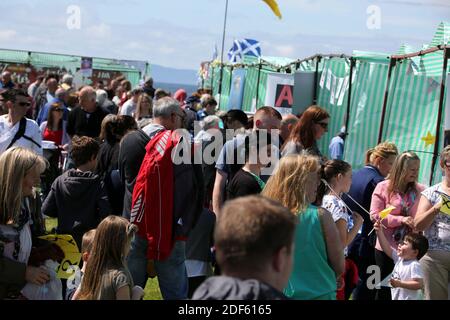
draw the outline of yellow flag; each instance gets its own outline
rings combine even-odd
[[[81,254],[75,241],[71,235],[48,234],[50,235],[39,236],[39,238],[50,242],[60,247],[60,248],[64,253],[65,256],[57,270],[57,277],[63,279],[67,279],[73,274],[71,268],[78,266],[80,262],[81,258]]]
[[[383,210],[379,212],[379,215],[382,221],[384,219],[395,209],[395,206],[390,206],[388,207]]]
[[[274,0],[263,0],[271,9],[278,18],[280,19],[282,18],[281,13],[278,6],[277,2]]]
[[[440,209],[440,212],[445,214],[450,215],[450,197],[443,193],[440,193],[440,195],[442,199],[442,205]]]

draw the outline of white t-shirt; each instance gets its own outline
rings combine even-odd
[[[429,251],[433,250],[437,250],[450,251],[450,216],[441,212],[435,216],[430,226],[425,230],[424,229],[424,234],[427,238],[429,242]],[[438,203],[441,199],[439,192],[445,193],[442,187],[442,182],[428,188],[421,193],[427,199],[428,199],[433,206]]]
[[[20,121],[19,121],[12,127],[8,120],[8,115],[2,115],[0,118],[0,155],[4,152],[12,140],[19,129]],[[39,127],[35,121],[30,119],[26,118],[27,121],[24,135],[34,140],[40,146],[42,146],[42,138],[41,133]],[[42,147],[39,147],[35,144],[29,140],[22,137],[16,141],[13,146],[17,146],[27,148],[35,152],[36,154],[41,155],[43,154]]]
[[[124,103],[121,109],[120,114],[123,115],[133,116],[136,110],[137,104],[132,101],[134,100],[130,99]]]
[[[322,207],[329,211],[332,215],[332,217],[335,223],[339,220],[344,220],[347,224],[347,232],[353,228],[353,219],[349,214],[344,202],[334,195],[327,194],[323,198],[322,203]],[[347,250],[348,252],[347,246],[344,250],[344,255],[347,255]]]
[[[420,264],[417,259],[411,260],[406,261],[398,257],[396,250],[393,250],[392,257],[395,263],[394,269],[392,273],[392,278],[398,279],[404,281],[415,279],[423,279],[423,273]],[[392,300],[422,300],[422,290],[413,290],[402,288],[391,288]]]

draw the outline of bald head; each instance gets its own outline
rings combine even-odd
[[[96,93],[94,89],[90,86],[85,86],[79,93],[79,101],[80,105],[84,110],[88,112],[92,112],[95,111],[96,107]]]
[[[280,129],[281,121],[282,118],[280,113],[275,109],[269,106],[260,107],[256,112],[254,116],[254,130],[259,129],[265,129],[269,131],[269,132],[274,129]]]
[[[1,76],[2,76],[2,82],[5,83],[9,83],[11,80],[11,73],[8,71],[4,71]]]
[[[65,102],[66,102],[67,96],[67,91],[65,89],[61,88],[57,89],[55,93],[55,97]]]

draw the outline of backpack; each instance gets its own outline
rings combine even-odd
[[[147,259],[163,260],[169,257],[176,240],[186,240],[190,232],[194,227],[202,211],[204,189],[201,165],[192,164],[173,164],[171,152],[183,143],[191,143],[171,131],[163,130],[156,134],[146,146],[146,152],[139,171],[133,191],[130,221],[138,226],[138,235],[147,240]],[[195,151],[190,144],[192,162]]]
[[[41,148],[41,145],[40,145],[30,137],[29,137],[25,135],[27,119],[24,117],[20,120],[19,127],[19,128],[15,135],[6,149],[6,150],[12,147],[16,141],[17,141],[21,138],[23,138],[30,141],[34,144],[39,148]]]

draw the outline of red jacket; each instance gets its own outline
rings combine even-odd
[[[161,260],[167,259],[170,254],[174,244],[173,225],[173,205],[174,201],[173,196],[174,185],[173,166],[171,155],[172,149],[179,143],[179,138],[174,136],[170,130],[165,130],[158,133],[146,146],[146,154],[143,161],[135,183],[132,199],[131,216],[130,221],[138,226],[138,234],[148,241],[147,257],[150,259]]]

